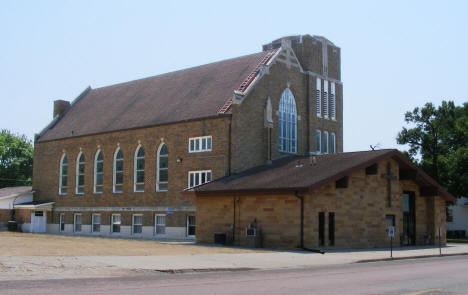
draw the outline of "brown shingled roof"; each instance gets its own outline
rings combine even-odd
[[[0,191],[0,197],[14,196],[29,192],[33,191],[31,186],[18,186],[16,187],[9,187],[1,188]]]
[[[156,76],[115,85],[91,90],[69,108],[61,118],[40,136],[38,142],[85,135],[151,126],[216,116],[219,109],[233,96],[233,92],[256,68],[266,55],[271,53],[267,51],[254,54]]]
[[[415,180],[419,185],[436,189],[438,193],[448,201],[455,201],[454,197],[419,168],[412,163],[402,154],[398,150],[392,149],[386,149],[384,150],[368,151],[321,155],[315,155],[315,164],[311,164],[311,158],[302,156],[291,156],[276,160],[272,164],[255,167],[228,177],[224,177],[206,184],[195,187],[186,191],[188,195],[195,193],[196,195],[211,194],[251,192],[272,192],[311,191],[320,187],[328,183],[333,182],[353,172],[367,167],[373,164],[388,158],[392,158],[399,162],[401,168],[406,169],[416,170],[417,172]]]

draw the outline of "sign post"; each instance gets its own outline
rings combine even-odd
[[[394,226],[390,226],[389,228],[388,226],[387,232],[388,230],[388,235],[390,238],[390,258],[393,258],[393,240],[395,232],[395,230]]]
[[[441,250],[441,230],[439,226],[438,231],[439,238],[438,236],[439,240],[439,253],[440,257],[442,255]]]

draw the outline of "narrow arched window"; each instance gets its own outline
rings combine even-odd
[[[123,155],[122,151],[119,147],[115,152],[114,157],[114,162],[113,189],[114,193],[119,193],[123,192]]]
[[[136,151],[135,153],[134,170],[134,191],[137,192],[144,192],[145,172],[145,152],[142,146],[139,146]]]
[[[289,88],[286,88],[282,94],[279,106],[279,121],[278,119],[279,126],[278,130],[279,134],[279,151],[284,152],[293,153],[297,153],[297,113],[295,100],[293,95]]]
[[[59,194],[63,195],[67,194],[68,173],[68,165],[67,158],[66,154],[63,154],[63,155],[60,162],[60,168],[59,187]]]
[[[85,157],[84,155],[81,151],[77,158],[76,173],[76,194],[82,194],[84,193],[85,175]]]
[[[103,191],[103,156],[101,150],[98,150],[95,157],[95,163],[94,168],[95,166],[94,173],[94,193],[102,193]]]
[[[158,149],[157,158],[157,178],[156,185],[157,183],[156,190],[159,191],[167,191],[168,189],[168,149],[167,147],[163,142]]]

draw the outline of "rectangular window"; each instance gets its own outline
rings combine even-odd
[[[114,184],[114,193],[122,193],[123,191],[123,157],[119,158],[116,158],[115,160],[115,164]]]
[[[60,213],[59,218],[59,230],[60,232],[64,232],[65,230],[65,215],[64,213]]]
[[[320,130],[316,130],[316,150],[317,154],[320,154],[322,150],[321,147],[321,132]]]
[[[196,228],[195,216],[187,216],[187,236],[192,237],[196,236],[195,235],[195,226]]]
[[[188,186],[189,188],[211,181],[211,170],[206,170],[208,171],[193,171],[189,172],[188,182]]]
[[[329,246],[334,246],[335,242],[335,214],[332,212],[330,212],[328,216],[328,221],[329,225],[328,230]]]
[[[158,214],[156,215],[155,216],[155,235],[157,236],[161,235],[165,235],[165,229],[166,225],[165,218],[167,216]]]
[[[331,83],[331,87],[330,102],[330,106],[331,118],[332,120],[336,120],[336,104],[335,83]]]
[[[322,113],[321,95],[321,79],[319,78],[317,78],[316,83],[316,113],[318,117],[321,117]]]
[[[324,131],[324,151],[323,149],[324,154],[328,154],[329,150],[329,136],[327,131]]]
[[[74,214],[74,232],[77,233],[81,232],[82,228],[82,215],[81,213],[78,213]]]
[[[328,93],[328,81],[324,81],[323,98],[323,106],[324,118],[328,118],[329,114],[329,110]]]
[[[142,216],[141,214],[137,214],[132,216],[132,232],[135,236],[136,235],[142,234]]]
[[[99,214],[92,214],[92,232],[95,233],[99,233],[100,231],[101,219],[101,215]]]
[[[199,152],[207,152],[212,150],[212,136],[203,136],[205,137],[200,137],[190,138],[189,141],[189,151],[190,153]]]
[[[114,233],[120,233],[121,222],[121,218],[120,214],[112,214],[111,219],[111,232]]]
[[[331,133],[330,137],[331,151],[332,154],[336,154],[336,137],[335,133]]]
[[[388,229],[390,227],[394,227],[395,225],[395,215],[386,215],[385,219],[386,221],[386,228]]]
[[[325,242],[325,213],[323,212],[319,212],[318,218],[319,224],[319,246],[324,246]]]
[[[84,190],[85,172],[85,166],[84,157],[82,153],[81,155],[78,159],[77,166],[76,185],[76,194],[84,194]]]

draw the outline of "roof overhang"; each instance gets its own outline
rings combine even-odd
[[[56,203],[54,202],[46,202],[48,203],[30,204],[19,204],[14,206],[15,209],[21,209],[38,210],[45,210],[49,211],[52,210],[53,206]]]
[[[33,192],[35,191],[31,190],[30,191],[15,193],[8,195],[0,197],[0,200],[8,199],[13,198],[17,198],[15,197],[31,194],[35,193]]]

